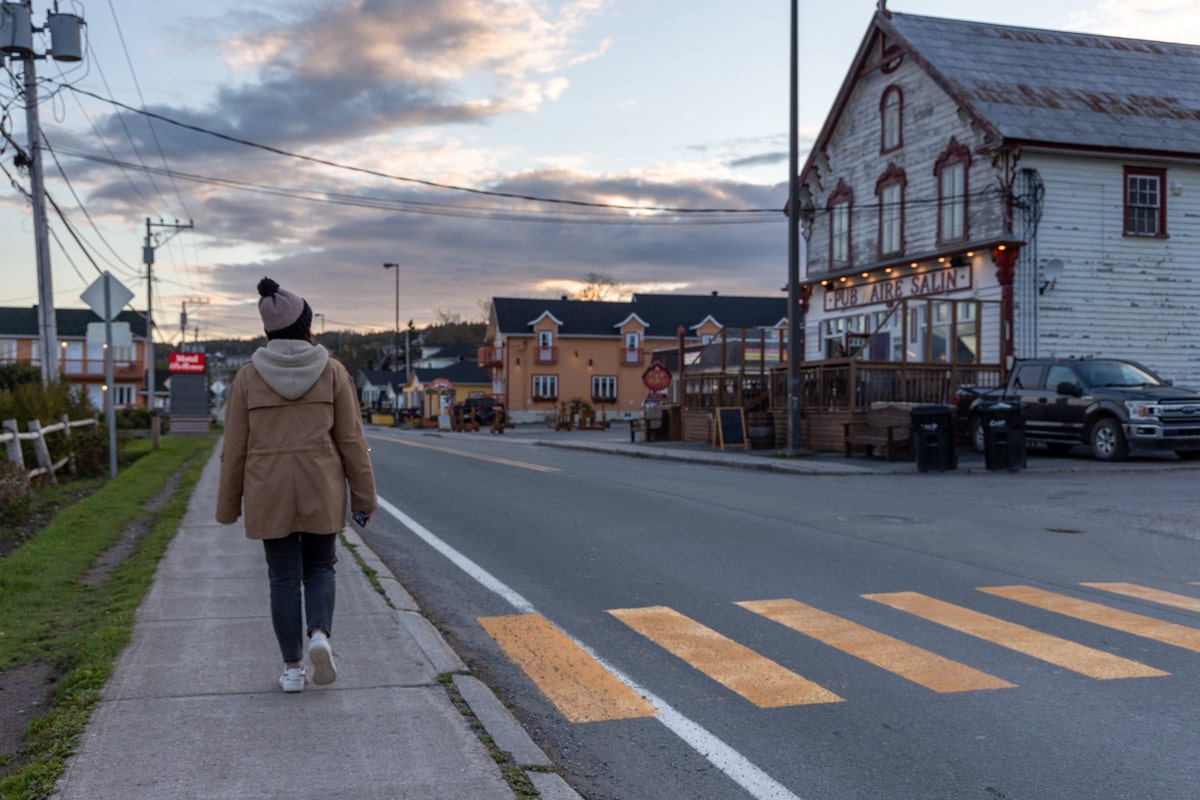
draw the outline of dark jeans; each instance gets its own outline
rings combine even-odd
[[[303,636],[319,629],[330,635],[335,601],[336,534],[319,534],[295,532],[283,538],[263,540],[268,567],[272,621],[284,662],[302,661],[304,647]],[[300,607],[303,595],[304,617]],[[307,630],[303,618],[307,617]]]

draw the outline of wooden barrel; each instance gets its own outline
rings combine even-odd
[[[749,441],[751,449],[772,449],[775,445],[775,423],[773,415],[768,411],[748,412],[747,419],[747,425]]]

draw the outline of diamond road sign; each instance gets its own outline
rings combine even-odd
[[[134,294],[106,270],[100,277],[83,292],[80,296],[95,313],[104,321],[110,321],[115,319],[125,305],[133,298]],[[109,301],[107,310],[105,306],[105,286],[107,282],[108,287]]]

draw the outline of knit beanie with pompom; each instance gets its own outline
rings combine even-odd
[[[258,307],[268,339],[308,339],[311,331],[312,313],[310,306],[302,297],[280,288],[277,282],[265,276],[257,286],[260,297]]]

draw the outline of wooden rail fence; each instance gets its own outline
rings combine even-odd
[[[28,432],[20,433],[16,420],[7,420],[2,423],[2,431],[0,441],[6,445],[7,459],[24,473],[26,469],[21,441],[31,441],[38,463],[38,467],[27,472],[26,476],[30,481],[39,478],[50,484],[57,483],[56,472],[69,462],[71,457],[70,453],[56,462],[52,461],[46,439],[47,434],[62,432],[69,442],[70,432],[72,428],[98,425],[98,420],[94,418],[71,421],[65,413],[58,422],[51,425],[44,426],[37,420],[28,421]]]

